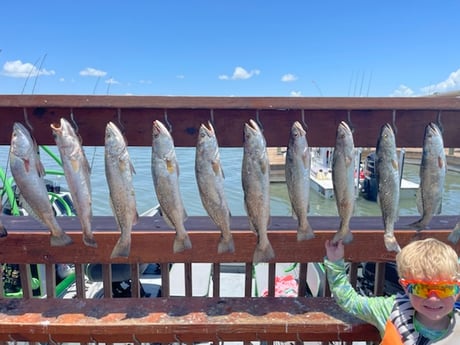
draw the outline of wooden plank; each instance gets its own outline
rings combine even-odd
[[[268,146],[286,146],[290,127],[294,121],[304,121],[309,127],[308,138],[310,146],[334,146],[337,125],[342,121],[350,121],[353,127],[356,146],[371,147],[375,146],[380,127],[387,122],[395,124],[398,129],[397,142],[400,147],[420,147],[425,126],[432,121],[437,121],[440,110],[444,127],[444,142],[446,147],[460,147],[460,138],[457,134],[460,129],[460,98],[450,97],[366,98],[248,97],[172,97],[130,96],[79,96],[57,95],[0,95],[0,115],[2,122],[0,129],[0,145],[10,144],[13,122],[28,122],[33,129],[33,134],[39,144],[55,144],[49,125],[62,117],[70,118],[72,112],[84,145],[92,145],[103,146],[104,129],[108,121],[113,121],[122,127],[130,145],[141,146],[151,146],[151,122],[156,119],[165,121],[165,109],[176,146],[195,147],[200,123],[212,120],[222,147],[241,147],[243,126],[251,118],[256,118],[256,112],[263,127]],[[393,110],[395,115],[393,122]]]
[[[8,237],[0,239],[0,261],[15,263],[53,263],[60,262],[85,264],[90,260],[95,263],[149,263],[192,262],[201,263],[251,262],[256,244],[256,236],[248,228],[247,217],[236,217],[232,220],[235,245],[235,253],[217,254],[217,248],[220,237],[220,232],[208,217],[189,217],[186,223],[194,249],[178,253],[173,253],[172,246],[175,235],[174,231],[161,224],[162,220],[142,216],[132,233],[132,246],[129,258],[110,259],[110,254],[119,236],[113,217],[93,217],[94,235],[98,243],[98,249],[85,246],[82,242],[81,235],[76,219],[72,217],[63,217],[58,220],[75,242],[71,245],[64,247],[51,247],[49,241],[49,232],[33,219],[28,217],[7,217],[1,218],[9,231]],[[296,237],[297,225],[291,217],[272,217],[272,225],[268,233],[276,255],[273,262],[322,262],[325,254],[324,244],[326,240],[332,238],[339,226],[339,219],[335,217],[311,217],[310,221],[317,237],[308,241],[298,242]],[[394,261],[395,253],[386,251],[383,240],[384,231],[381,217],[353,217],[350,225],[355,239],[345,249],[346,260],[353,262],[377,262]],[[403,216],[395,225],[395,234],[399,244],[403,246],[416,238],[434,237],[449,243],[447,238],[458,220],[458,216],[435,216],[428,229],[418,232],[407,228],[407,224],[419,218]],[[460,243],[451,246],[459,253]]]
[[[49,335],[53,340],[68,341],[96,340],[101,342],[132,341],[133,337],[142,342],[170,340],[174,337],[184,342],[238,339],[239,340],[273,340],[300,339],[306,341],[327,339],[332,340],[378,340],[378,332],[374,327],[347,314],[329,298],[204,298],[184,298],[126,299],[111,299],[109,304],[107,299],[60,299],[0,300],[0,334],[13,334],[15,340],[42,341]]]

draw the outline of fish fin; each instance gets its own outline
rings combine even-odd
[[[310,162],[310,155],[308,149],[306,148],[303,153],[302,156],[302,160],[303,166],[305,169],[309,166]]]
[[[134,167],[131,161],[129,161],[129,164],[130,170],[132,174],[136,174],[135,168]]]
[[[129,257],[131,244],[131,240],[128,238],[124,239],[120,237],[112,251],[110,258],[127,257]]]
[[[23,159],[24,166],[26,173],[29,173],[30,171],[30,161],[27,159]]]
[[[437,157],[438,159],[438,166],[440,169],[444,169],[445,168],[444,165],[445,165],[444,160],[442,157],[443,156],[439,156]]]
[[[64,232],[63,232],[59,235],[51,235],[50,242],[51,246],[66,246],[72,243],[73,243],[71,237]]]
[[[302,241],[311,239],[315,238],[315,235],[313,229],[312,229],[310,224],[307,222],[306,226],[302,227],[304,228],[299,227],[297,231],[297,241]]]
[[[192,247],[192,245],[189,237],[187,233],[184,234],[186,235],[182,238],[179,238],[177,234],[174,240],[173,248],[173,252],[175,253],[178,253],[183,251],[187,249],[191,249]]]
[[[218,245],[218,254],[229,252],[230,253],[234,253],[235,250],[233,238],[231,237],[227,239],[223,237],[221,237],[221,238]]]
[[[72,159],[70,160],[72,168],[72,169],[74,172],[78,172],[79,168],[80,170],[80,165],[78,160]]]
[[[424,229],[426,226],[424,218],[422,216],[422,218],[414,222],[409,224],[408,226],[414,228],[418,230],[418,231]]]
[[[440,201],[437,208],[436,209],[434,214],[438,215],[441,214],[442,210],[442,200],[440,200]]]
[[[214,173],[214,175],[219,176],[219,174],[221,171],[221,169],[219,161],[212,161],[211,165],[212,167],[212,169]]]
[[[138,220],[139,220],[139,216],[137,211],[136,211],[133,218],[133,225],[137,224]]]
[[[393,169],[399,171],[399,166],[398,161],[393,159],[391,162]]]
[[[175,228],[174,224],[172,222],[168,216],[167,216],[165,212],[161,212],[162,215],[164,220],[168,226],[172,228],[173,229]]]
[[[168,173],[173,174],[175,170],[174,166],[173,161],[168,159],[167,161],[166,159],[166,164]]]
[[[346,156],[345,159],[345,166],[348,168],[353,162],[353,158],[349,156]]]

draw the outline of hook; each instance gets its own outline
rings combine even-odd
[[[119,125],[120,131],[123,133],[121,134],[125,134],[125,128],[122,122],[121,117],[121,108],[118,108],[117,111],[118,127]]]
[[[439,110],[437,116],[437,118],[436,123],[439,128],[441,131],[442,134],[444,132],[444,128],[441,121],[442,111],[443,110]]]
[[[351,110],[348,110],[347,113],[347,123],[350,128],[353,134],[354,130],[354,127],[351,120]]]
[[[24,113],[24,120],[26,124],[31,131],[33,131],[33,127],[29,121],[27,110],[28,109],[24,107],[23,109]]]
[[[308,126],[305,120],[305,113],[304,109],[301,109],[301,116],[302,124],[304,127],[306,131],[308,128]]]
[[[397,131],[396,120],[396,111],[394,108],[392,115],[392,125],[394,134],[396,135],[398,130]]]
[[[79,128],[77,123],[76,122],[74,117],[73,108],[71,108],[70,111],[70,116],[72,124],[76,133],[78,133]]]
[[[172,124],[169,122],[168,117],[167,109],[165,107],[164,112],[164,120],[168,127],[169,132],[172,133]]]
[[[256,113],[256,120],[257,124],[262,132],[264,129],[259,117],[259,111],[257,108]]]

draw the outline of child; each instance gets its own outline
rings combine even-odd
[[[436,239],[430,238],[424,240],[414,241],[403,248],[396,256],[396,263],[400,282],[406,293],[388,297],[368,297],[358,294],[349,283],[344,264],[344,247],[341,241],[334,245],[331,241],[326,241],[326,248],[327,256],[324,261],[331,291],[337,303],[346,311],[363,320],[375,325],[381,334],[383,345],[417,345],[440,344],[449,345],[460,344],[460,309],[455,304],[460,291],[460,273],[457,254],[450,246]]]

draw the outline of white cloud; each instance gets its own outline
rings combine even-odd
[[[16,60],[14,61],[7,61],[4,65],[2,74],[10,77],[23,78],[34,77],[40,75],[54,75],[56,71],[43,69],[40,70],[31,63],[24,63],[20,60]]]
[[[242,67],[238,66],[239,67],[236,67],[232,75],[233,76],[224,75],[220,75],[218,78],[221,80],[230,80],[228,79],[235,80],[244,80],[260,74],[260,70],[252,70],[248,72],[247,70]]]
[[[415,95],[413,90],[408,87],[405,85],[401,84],[396,90],[394,90],[392,94],[389,95],[392,97],[411,97]]]
[[[152,84],[152,81],[150,80],[140,80],[139,83],[142,84]]]
[[[297,80],[298,78],[298,77],[292,74],[288,73],[289,74],[286,74],[281,77],[281,81],[284,82],[292,82]]]
[[[301,91],[291,91],[290,94],[290,96],[295,97],[301,97],[302,95],[301,96]]]
[[[107,75],[107,72],[100,70],[95,69],[95,68],[88,67],[78,73],[82,76],[90,76],[99,77],[103,77]]]
[[[110,78],[104,81],[106,82],[104,83],[113,85],[117,84],[120,84],[120,82],[119,82],[113,78]]]
[[[421,91],[426,94],[438,93],[439,92],[444,92],[457,86],[460,85],[460,69],[457,69],[457,70],[451,73],[446,80],[443,81],[436,84],[429,85],[425,87],[421,88]]]

